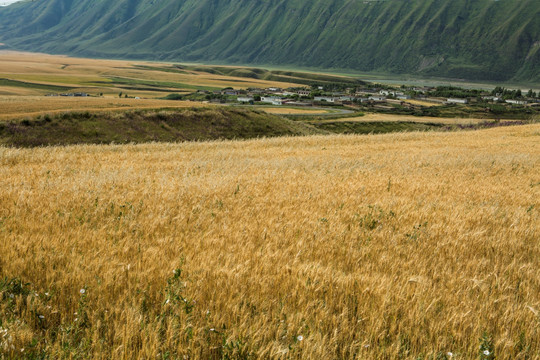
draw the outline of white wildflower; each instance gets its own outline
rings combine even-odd
[[[86,293],[86,289],[82,288],[82,290],[81,288],[79,292],[81,293],[79,294],[85,294]]]
[[[452,356],[453,358],[453,353],[452,352],[448,352],[447,355],[447,356],[451,358]]]
[[[46,318],[42,315],[37,316],[41,319],[42,319]]]
[[[301,335],[300,334],[297,338],[298,341],[303,341],[304,337]]]
[[[490,351],[488,350],[484,350],[483,353],[485,356],[489,356],[490,355]]]

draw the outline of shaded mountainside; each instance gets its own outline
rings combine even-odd
[[[221,62],[234,64],[277,65],[401,73],[480,80],[499,80],[540,81],[540,3],[536,0],[317,0],[116,0],[32,0],[0,9],[0,42],[15,49],[98,57],[117,57],[162,60]]]

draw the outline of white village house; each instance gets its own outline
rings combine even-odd
[[[314,101],[318,101],[321,102],[323,101],[331,103],[335,103],[335,101],[339,99],[337,99],[333,97],[323,96],[316,96],[318,97],[314,97]]]
[[[518,100],[508,99],[504,101],[507,103],[519,105],[524,105],[528,103],[528,101],[524,100]]]
[[[237,100],[238,102],[245,103],[249,103],[255,100],[254,99],[253,97],[238,97]]]
[[[468,99],[454,98],[448,98],[447,101],[447,103],[462,104],[466,104],[468,103]]]
[[[278,97],[261,97],[261,102],[271,103],[273,105],[282,105],[284,100]]]

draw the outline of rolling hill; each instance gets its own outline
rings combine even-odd
[[[378,72],[481,80],[539,82],[540,77],[540,6],[537,0],[378,0],[259,0],[114,0],[33,0],[19,3],[0,9],[0,43],[5,43],[8,48],[85,56],[263,65],[276,65]]]

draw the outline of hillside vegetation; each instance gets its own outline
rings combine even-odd
[[[262,1],[240,0],[231,1],[199,0],[120,0],[116,1],[54,0],[37,0],[0,8],[0,41],[10,48],[98,57],[112,57],[191,61],[222,62],[241,64],[265,64],[400,73],[481,80],[514,80],[540,82],[540,8],[537,0],[409,0],[365,0],[272,0]]]
[[[65,112],[55,115],[40,115],[33,119],[29,119],[0,122],[0,145],[7,145],[23,147],[51,145],[92,144],[195,141],[226,139],[247,139],[251,138],[318,134],[327,133],[312,126],[258,111],[220,107],[194,108],[185,109],[139,110],[123,112]]]
[[[540,351],[540,124],[460,133],[416,133],[370,136],[330,136],[199,143],[54,147],[26,149],[0,148],[0,359],[380,359],[539,359]]]

